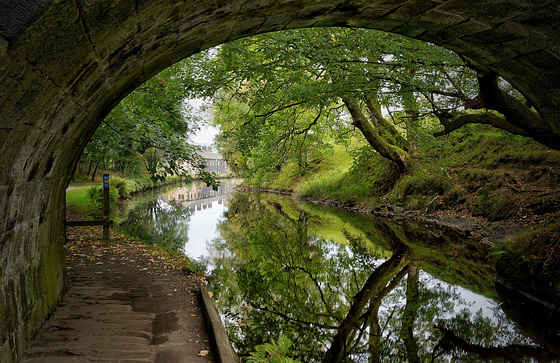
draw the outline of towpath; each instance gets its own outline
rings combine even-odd
[[[184,268],[184,257],[171,255],[165,251],[154,248],[117,234],[111,240],[103,241],[100,227],[68,227],[66,248],[69,288],[62,302],[34,339],[22,361],[26,363],[35,362],[63,363],[70,362],[148,362],[165,363],[184,362],[201,363],[214,362],[213,353],[204,321],[199,290],[201,280]]]
[[[96,185],[102,183],[91,182],[90,183],[86,183],[73,185],[69,185],[66,189],[67,192],[73,190],[83,187]]]

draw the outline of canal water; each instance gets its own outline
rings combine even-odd
[[[297,201],[285,196],[234,191],[238,180],[223,181],[217,191],[198,183],[163,189],[135,197],[123,203],[116,217],[117,228],[169,249],[181,251],[195,261],[200,272],[205,274],[232,343],[243,359],[255,353],[257,346],[268,343],[288,356],[303,362],[509,362],[559,361],[560,331],[556,317],[544,309],[525,303],[518,303],[511,293],[496,284],[491,251],[457,235],[401,220],[388,220]]]

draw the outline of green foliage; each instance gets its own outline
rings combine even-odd
[[[187,82],[193,96],[213,97],[214,123],[221,126],[222,132],[218,139],[219,146],[230,166],[239,175],[256,183],[269,183],[281,169],[289,165],[289,172],[301,177],[312,167],[312,163],[333,149],[329,138],[345,144],[353,131],[344,108],[350,98],[370,119],[375,137],[367,136],[368,142],[385,157],[394,160],[406,160],[406,142],[416,144],[433,137],[428,133],[433,129],[417,127],[423,122],[417,115],[433,113],[435,107],[449,111],[462,107],[456,96],[474,95],[476,86],[472,72],[466,70],[461,60],[448,50],[407,38],[380,32],[358,29],[327,29],[318,28],[286,31],[247,38],[222,45],[217,52],[201,54],[190,59],[187,66],[191,71]],[[391,120],[386,122],[381,115],[381,107],[391,110]]]
[[[187,167],[192,166],[200,169],[202,178],[211,183],[215,183],[213,176],[204,172],[204,162],[198,154],[194,146],[189,145],[188,136],[198,129],[198,118],[194,116],[184,101],[187,95],[184,83],[186,71],[180,63],[167,69],[147,81],[120,102],[103,121],[86,147],[81,157],[81,164],[95,165],[95,170],[100,163],[107,170],[137,177],[148,175],[155,180],[163,181],[167,175],[188,176]]]
[[[280,335],[277,341],[256,346],[254,351],[248,358],[247,363],[300,363],[302,362],[287,357],[293,347],[292,341],[287,337],[283,335]]]
[[[103,214],[104,196],[104,188],[101,186],[90,186],[87,190],[87,194],[92,208],[89,212],[99,215]],[[117,189],[113,188],[109,188],[109,207],[111,211],[115,208],[118,198],[118,193]]]
[[[116,176],[112,176],[110,182],[111,187],[117,190],[119,198],[127,197],[134,192],[138,190],[137,186],[134,185],[134,179],[123,178]]]
[[[439,117],[486,111],[465,110],[465,101],[474,97],[479,91],[475,75],[456,55],[448,50],[400,36],[360,29],[328,29],[314,28],[273,33],[242,39],[192,57],[183,66],[182,81],[190,96],[211,98],[214,121],[223,130],[218,139],[219,147],[231,168],[251,185],[296,190],[300,196],[358,204],[372,208],[384,204],[398,204],[408,208],[432,211],[445,206],[456,206],[493,220],[505,218],[516,208],[509,196],[482,190],[503,188],[515,181],[506,173],[495,170],[507,162],[522,168],[532,163],[560,159],[558,155],[535,147],[531,140],[483,125],[466,125],[445,138],[435,139],[432,134],[441,129]],[[366,136],[369,146],[362,140],[350,151],[351,158],[333,157],[339,147],[356,141],[356,128],[366,134],[348,104],[354,104],[368,121],[378,139],[376,143]],[[383,161],[381,157],[392,160],[399,169]],[[400,158],[405,167],[396,162]]]

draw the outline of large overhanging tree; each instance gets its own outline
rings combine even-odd
[[[434,136],[442,136],[468,123],[484,123],[518,134],[529,136],[554,148],[543,129],[540,116],[522,101],[522,97],[489,70],[467,59],[462,59],[452,52],[430,44],[391,34],[362,29],[326,29],[318,28],[278,32],[244,39],[223,45],[217,51],[194,57],[187,65],[193,77],[186,83],[193,95],[213,97],[217,124],[221,124],[223,132],[220,139],[226,156],[234,168],[273,169],[295,155],[301,158],[309,153],[309,143],[324,140],[324,133],[341,135],[349,126],[360,130],[369,144],[383,157],[393,162],[400,176],[410,172],[420,120],[427,115],[435,115],[445,128]]]
[[[411,170],[408,148],[412,142],[415,124],[414,119],[421,115],[420,103],[415,101],[417,89],[421,89],[433,98],[446,95],[461,96],[455,90],[455,85],[439,74],[445,65],[449,74],[454,73],[456,84],[464,84],[462,61],[446,50],[405,38],[382,33],[355,29],[307,29],[263,35],[226,44],[220,48],[217,55],[204,66],[206,77],[197,79],[198,85],[192,89],[221,90],[218,94],[206,94],[216,97],[218,120],[223,126],[225,145],[232,145],[245,156],[252,149],[278,163],[282,163],[290,150],[302,156],[305,143],[318,134],[347,130],[348,123],[359,129],[369,143],[380,155],[394,163],[402,176]],[[404,111],[411,119],[398,130],[394,120],[387,120],[382,111],[382,105],[393,111]],[[447,102],[445,110],[455,110],[459,103]],[[262,158],[253,158],[253,167],[260,165]]]

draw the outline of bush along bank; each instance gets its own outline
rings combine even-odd
[[[192,178],[187,179],[174,176],[170,176],[162,180],[154,179],[149,177],[137,178],[124,178],[117,176],[110,176],[110,182],[109,195],[110,209],[114,209],[118,200],[128,198],[137,193],[181,182],[191,182]],[[102,214],[103,202],[103,189],[102,185],[91,185],[71,190],[66,193],[66,200],[68,204],[75,208],[78,213],[92,217],[97,217]]]
[[[295,170],[295,165],[285,164],[277,174],[265,181],[248,180],[245,187],[278,190],[292,194],[299,198],[328,204],[352,210],[391,216],[397,215],[453,229],[475,237],[495,249],[492,253],[499,261],[498,265],[500,276],[509,281],[519,281],[518,288],[530,288],[534,294],[560,296],[560,242],[560,152],[549,149],[529,139],[513,135],[481,125],[473,125],[441,141],[435,142],[416,152],[411,172],[399,178],[391,164],[357,142],[351,147],[334,145],[334,153],[326,153],[316,160],[312,160],[306,169]]]

